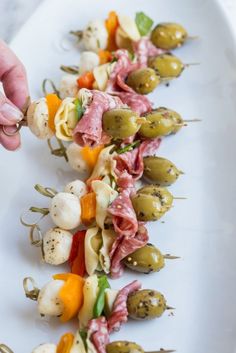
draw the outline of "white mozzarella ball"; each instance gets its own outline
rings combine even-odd
[[[33,134],[40,139],[46,139],[50,138],[54,135],[53,131],[49,128],[48,123],[48,116],[49,118],[48,108],[46,100],[46,98],[42,98],[32,103],[31,103],[27,111],[27,120],[28,126]]]
[[[72,245],[72,241],[73,235],[68,231],[58,228],[53,228],[49,230],[48,230],[43,237],[43,249],[44,261],[49,264],[54,265],[59,265],[65,263],[69,258]]]
[[[103,21],[98,20],[94,20],[94,21],[89,22],[86,28],[83,33],[83,42],[86,49],[86,50],[91,51],[97,52],[101,49],[105,49],[107,47],[108,41],[108,35],[107,30]]]
[[[57,346],[55,344],[45,343],[47,344],[42,344],[35,348],[32,353],[56,353],[57,351]]]
[[[64,99],[67,97],[76,97],[76,96],[78,92],[78,86],[77,81],[78,77],[77,75],[73,75],[67,74],[69,75],[64,75],[61,80],[59,90],[60,96],[63,100]]]
[[[82,74],[89,71],[93,71],[93,69],[99,65],[100,61],[99,56],[95,53],[91,51],[85,51],[81,53],[80,57],[79,70],[81,74]]]
[[[75,228],[79,226],[81,222],[81,206],[78,197],[69,193],[61,192],[52,197],[51,204],[49,209],[50,215],[54,223],[59,227],[66,230],[70,230]]]
[[[43,287],[40,291],[38,298],[38,310],[40,314],[41,315],[58,316],[62,315],[63,311],[63,304],[60,299],[59,296],[60,289],[61,289],[65,282],[62,280],[52,280]]]
[[[80,200],[80,197],[84,196],[87,192],[87,187],[85,183],[83,181],[79,180],[75,180],[67,184],[64,190],[65,192],[70,193],[76,195]]]
[[[68,162],[72,168],[80,173],[82,178],[84,179],[89,177],[91,171],[88,165],[84,159],[83,158],[81,154],[82,147],[77,144],[73,142],[73,143],[70,144],[67,149],[66,152],[68,158]]]

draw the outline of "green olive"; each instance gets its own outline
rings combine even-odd
[[[130,317],[136,320],[147,320],[156,318],[161,316],[166,309],[167,308],[166,301],[164,297],[160,292],[153,290],[140,290],[132,293],[128,296],[127,303],[127,307],[128,313]]]
[[[122,139],[127,138],[136,134],[140,127],[140,124],[138,123],[138,119],[140,119],[137,113],[129,109],[113,109],[108,111],[103,114],[103,129],[106,133],[114,138],[117,138]]]
[[[160,83],[160,78],[153,69],[149,68],[141,68],[132,72],[128,75],[127,82],[128,86],[129,86],[134,89],[134,91],[140,94],[145,95],[152,92]]]
[[[141,346],[135,343],[126,341],[115,341],[111,343],[110,342],[107,346],[106,344],[106,353],[144,353],[144,351]]]
[[[157,272],[161,270],[164,266],[165,265],[163,256],[159,249],[158,249],[152,244],[146,244],[145,246],[137,250],[131,254],[127,256],[124,260],[125,265],[129,268],[135,271],[148,274],[148,273],[153,272]]]
[[[136,214],[138,221],[155,221],[159,219],[163,216],[166,211],[165,207],[163,208],[159,197],[151,195],[151,194],[138,193],[131,198],[132,204]]]
[[[161,113],[172,121],[173,125],[172,133],[174,134],[178,132],[184,125],[184,122],[181,116],[176,111],[163,107],[161,107],[155,110],[160,113]]]
[[[174,126],[173,120],[161,112],[155,110],[145,115],[146,121],[142,125],[139,131],[139,133],[142,137],[149,138],[154,138],[163,136],[167,136],[173,132]]]
[[[167,188],[158,186],[159,185],[148,185],[142,188],[137,191],[137,195],[147,195],[158,198],[161,204],[161,208],[163,214],[164,213],[170,209],[173,203],[173,195],[169,192]]]
[[[156,57],[150,57],[148,61],[148,66],[155,70],[158,75],[162,78],[176,78],[180,76],[185,67],[185,66],[179,58],[171,54],[167,53],[168,54],[163,54]]]
[[[143,176],[148,180],[160,186],[168,186],[174,183],[182,172],[178,170],[176,166],[170,161],[167,159],[161,157],[153,156],[148,156],[143,158],[144,164],[144,171]]]
[[[151,40],[154,45],[159,48],[168,50],[173,49],[179,47],[184,43],[188,36],[187,32],[181,25],[174,23],[159,23],[152,31],[151,36]]]

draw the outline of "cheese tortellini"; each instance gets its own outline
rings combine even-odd
[[[76,98],[66,97],[62,102],[55,116],[55,120],[54,120],[57,138],[64,141],[72,141],[73,131],[78,121],[78,115],[76,111],[76,107],[75,102]]]
[[[96,179],[101,177],[101,175],[104,179],[106,176],[112,176],[113,179],[116,180],[116,175],[114,171],[116,166],[116,162],[114,159],[115,155],[116,157],[116,152],[110,153],[114,147],[114,145],[110,145],[102,150],[99,155],[97,162],[89,179],[90,180]],[[110,179],[110,183],[111,185],[111,181]]]
[[[109,205],[115,200],[118,195],[118,192],[112,188],[107,184],[104,181],[96,180],[91,183],[92,190],[95,192],[96,196],[96,222],[98,226],[102,229],[104,229],[104,225],[107,215],[107,210]]]
[[[98,277],[95,275],[93,275],[88,277],[85,281],[83,289],[83,295],[84,299],[82,308],[80,309],[78,317],[79,321],[79,324],[80,328],[86,328],[88,324],[89,320],[93,319],[93,309],[97,299],[98,289],[99,291],[98,282]]]
[[[111,266],[109,254],[116,237],[116,234],[113,229],[105,229],[101,230],[97,227],[94,227],[87,230],[85,238],[85,260],[86,272],[90,275],[94,275],[95,271],[99,271],[103,270],[107,275],[110,271],[110,264]]]

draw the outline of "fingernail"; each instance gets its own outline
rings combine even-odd
[[[1,106],[0,107],[0,111],[3,116],[11,122],[17,123],[23,119],[23,115],[21,111],[16,108],[15,108],[11,105],[7,103],[5,103]]]

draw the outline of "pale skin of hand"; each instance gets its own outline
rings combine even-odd
[[[5,43],[0,39],[0,82],[2,82],[3,87],[5,95],[0,92],[0,144],[8,150],[17,150],[20,146],[20,136],[18,132],[16,135],[10,137],[5,135],[2,129],[3,125],[8,131],[15,130],[15,124],[20,121],[23,117],[21,110],[24,106],[26,102],[29,95],[28,89],[27,78],[25,69],[23,65],[17,57]]]

